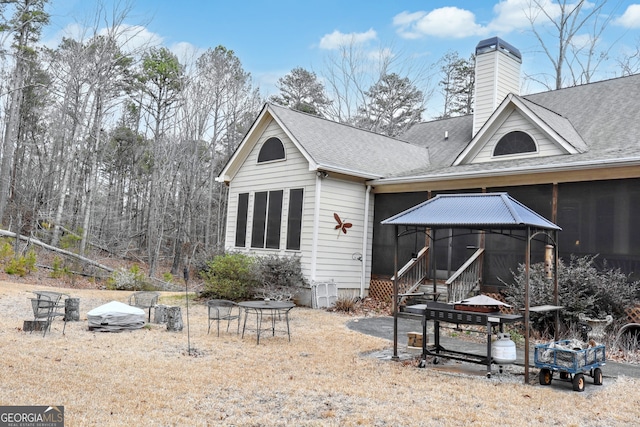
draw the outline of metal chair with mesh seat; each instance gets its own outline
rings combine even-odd
[[[158,292],[148,291],[140,291],[132,293],[129,298],[129,305],[146,310],[148,310],[148,320],[150,323],[151,316],[151,312],[152,308],[156,306],[160,295]]]
[[[239,329],[241,313],[240,307],[235,303],[231,301],[218,299],[215,299],[207,301],[208,313],[208,332],[209,334],[212,322],[217,321],[217,335],[220,336],[220,322],[227,320],[227,333],[229,330],[230,322],[233,320],[237,320],[237,332],[239,335]]]
[[[45,321],[43,336],[45,338],[47,330],[50,330],[53,320],[57,317],[62,317],[64,321],[63,332],[63,336],[65,333],[67,319],[65,311],[57,311],[61,306],[47,297],[40,294],[37,298],[30,298],[34,315],[34,321]]]

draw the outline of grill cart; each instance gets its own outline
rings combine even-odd
[[[604,345],[597,345],[582,349],[583,342],[572,340],[562,340],[547,344],[535,345],[534,362],[536,367],[540,368],[539,381],[541,385],[550,385],[555,372],[559,372],[559,379],[572,381],[574,391],[584,392],[585,383],[584,374],[592,376],[594,385],[602,385],[603,377],[601,366],[605,365],[606,358]]]

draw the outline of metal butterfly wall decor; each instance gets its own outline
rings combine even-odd
[[[343,222],[343,221],[336,212],[335,214],[334,212],[334,217],[338,225],[335,226],[335,230],[339,230],[338,232],[338,236],[340,235],[340,231],[345,234],[347,233],[347,229],[352,227],[352,223],[347,222]]]

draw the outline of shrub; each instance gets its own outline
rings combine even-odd
[[[11,243],[8,239],[4,238],[0,240],[0,263],[4,264],[9,262],[11,258],[13,258],[15,254],[13,247]]]
[[[59,246],[63,249],[69,250],[78,249],[78,245],[81,240],[80,234],[81,235],[83,230],[79,230],[77,234],[65,233],[60,239]]]
[[[50,277],[55,278],[61,278],[67,275],[71,275],[70,269],[65,265],[63,260],[59,256],[55,256],[53,260],[52,267],[52,272],[50,273]]]
[[[121,268],[113,272],[107,281],[107,285],[110,289],[131,291],[146,290],[155,290],[149,282],[144,274],[136,264],[128,270]]]
[[[291,300],[301,287],[307,286],[307,282],[302,272],[301,262],[299,257],[281,257],[274,255],[257,257],[254,266],[254,274],[257,284],[256,293],[256,297],[261,298],[269,298],[275,300]]]
[[[339,296],[335,302],[332,311],[335,311],[349,313],[355,311],[359,298],[352,296]]]
[[[207,298],[215,298],[233,300],[247,299],[251,297],[255,285],[252,267],[254,260],[250,256],[238,253],[229,253],[221,255],[215,256],[211,261],[207,262],[205,268],[199,272],[200,276],[204,281],[204,289],[201,296]]]
[[[577,323],[581,313],[592,318],[601,318],[610,313],[616,319],[620,319],[626,316],[625,309],[634,304],[637,293],[640,289],[640,282],[630,282],[628,277],[618,269],[611,269],[606,266],[601,270],[596,269],[594,262],[596,256],[572,257],[568,264],[560,260],[558,264],[558,286],[559,304],[565,307],[559,312],[565,324],[571,325]],[[553,281],[546,277],[543,263],[537,263],[530,266],[529,306],[549,304],[553,301]],[[525,264],[520,264],[517,272],[513,273],[513,281],[509,283],[505,282],[505,295],[508,302],[518,308],[524,307],[524,293],[526,281]],[[532,326],[540,332],[549,331],[555,315],[551,312],[531,317]]]
[[[12,258],[8,260],[5,264],[5,268],[4,269],[7,274],[13,275],[17,275],[22,277],[36,270],[36,255],[33,250],[29,250],[26,255]]]

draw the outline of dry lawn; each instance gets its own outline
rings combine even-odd
[[[495,375],[491,380],[480,376],[457,375],[369,357],[365,353],[389,348],[391,342],[349,330],[344,326],[350,318],[339,314],[302,308],[295,308],[291,314],[292,342],[282,336],[266,337],[257,347],[254,334],[242,339],[234,333],[207,334],[206,310],[202,304],[191,303],[189,313],[191,356],[188,351],[187,321],[184,308],[185,331],[168,333],[165,326],[155,324],[140,330],[118,333],[95,333],[87,330],[86,311],[112,300],[127,302],[128,292],[61,289],[81,299],[81,321],[67,324],[66,335],[62,336],[62,322],[58,319],[44,339],[40,333],[26,333],[21,330],[23,320],[32,318],[28,300],[36,286],[0,282],[0,370],[1,376],[0,405],[64,405],[66,426],[358,426],[529,425],[552,426],[636,426],[640,417],[640,380],[628,378],[605,378],[605,386],[594,386],[588,377],[585,393],[576,393],[562,383],[549,386],[527,385],[506,375]],[[184,306],[184,300],[164,294],[160,303]]]

